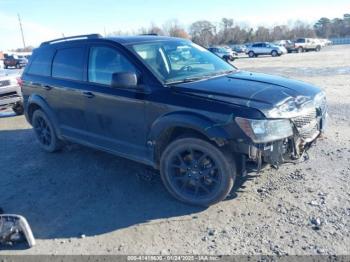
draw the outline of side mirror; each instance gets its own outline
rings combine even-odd
[[[137,88],[138,84],[138,78],[135,72],[119,72],[117,73],[113,73],[112,76],[111,86],[115,88]]]

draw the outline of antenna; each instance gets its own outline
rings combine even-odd
[[[19,23],[21,34],[23,44],[23,48],[27,47],[26,46],[25,43],[23,30],[22,25],[21,19],[19,14],[18,12],[18,17]]]

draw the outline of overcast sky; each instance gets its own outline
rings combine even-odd
[[[57,1],[47,0],[0,0],[0,50],[14,49],[23,46],[18,24],[17,13],[21,15],[26,45],[38,46],[40,42],[54,38],[76,34],[113,32],[114,31],[132,31],[142,27],[147,27],[152,23],[160,25],[169,20],[176,19],[187,28],[193,21],[205,19],[214,22],[219,22],[222,17],[233,18],[236,22],[243,23],[255,27],[259,25],[270,26],[276,24],[284,24],[291,21],[300,20],[313,24],[317,19],[324,16],[329,18],[342,17],[344,13],[350,13],[350,0],[294,0],[290,1],[272,0],[241,1],[227,0],[129,0],[125,1],[109,0],[61,0]]]

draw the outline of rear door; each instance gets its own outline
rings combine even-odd
[[[257,43],[252,46],[253,48],[253,50],[255,54],[263,54],[262,49],[262,45],[261,43]]]
[[[52,81],[46,85],[46,92],[51,94],[47,96],[47,100],[54,110],[57,116],[60,128],[64,136],[80,139],[87,129],[86,121],[85,102],[85,98],[83,94],[85,86],[86,80],[84,76],[86,61],[86,46],[82,44],[73,45],[57,49],[52,62]]]
[[[269,54],[270,53],[270,49],[269,45],[265,43],[261,43],[261,53],[264,54]]]

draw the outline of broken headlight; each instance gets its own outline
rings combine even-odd
[[[320,109],[322,112],[322,113],[326,111],[326,97],[324,92],[323,91],[319,93],[315,96],[315,97],[313,101],[315,107]]]
[[[286,119],[270,120],[259,120],[236,117],[235,121],[248,137],[250,137],[254,143],[265,143],[274,141],[282,139],[293,135],[293,129],[290,120]]]
[[[282,104],[276,107],[268,112],[268,117],[271,118],[292,118],[300,114],[300,112],[306,109],[306,108],[313,107],[312,100],[311,100],[307,97],[303,96],[300,96],[296,97],[291,97],[283,102]]]

